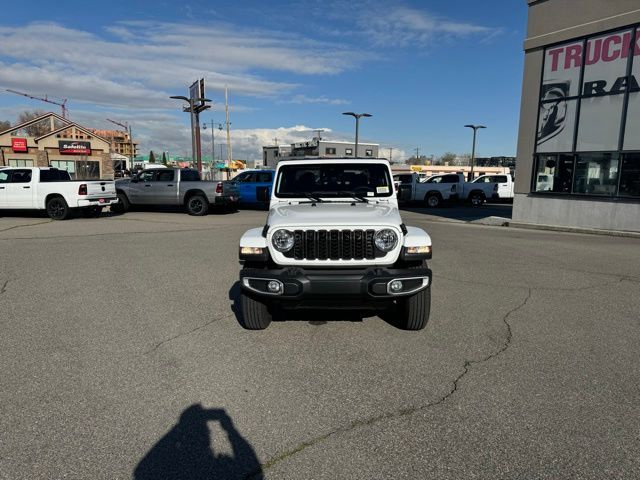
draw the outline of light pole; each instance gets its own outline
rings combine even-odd
[[[200,111],[211,107],[207,105],[198,109],[194,106],[198,103],[210,102],[212,100],[205,98],[189,98],[185,96],[172,96],[169,98],[186,101],[190,105],[182,110],[190,113],[192,144],[192,160],[196,158],[198,172],[202,173],[201,149],[199,143],[200,131],[199,122],[199,113]]]
[[[135,155],[134,146],[132,136],[132,132],[130,124],[127,122],[122,123],[120,122],[109,119],[105,119],[108,121],[123,128],[128,132],[131,152],[130,161],[130,172],[134,171],[133,170],[134,157]]]
[[[212,120],[208,123],[209,122],[205,122],[203,125],[203,130],[207,131],[206,130],[209,125],[211,126],[212,154],[212,166],[215,160],[215,134],[214,134],[216,124],[219,131],[222,131],[223,128],[222,123],[216,123]]]
[[[357,114],[353,112],[343,112],[343,115],[353,116],[354,117],[356,121],[355,138],[355,147],[354,158],[358,158],[358,148],[359,128],[359,121],[361,117],[371,117],[372,115],[367,113],[363,113]]]
[[[477,130],[486,128],[486,126],[480,125],[473,125],[469,124],[464,126],[464,127],[473,129],[473,139],[472,148],[471,161],[470,180],[473,180],[474,170],[475,151]]]

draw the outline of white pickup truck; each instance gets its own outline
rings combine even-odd
[[[447,201],[468,201],[475,206],[481,205],[488,199],[497,198],[498,187],[494,184],[466,182],[464,174],[460,173],[431,176],[422,182],[418,174],[411,174],[396,174],[394,178],[397,182],[398,197],[400,201],[424,203],[428,207],[434,208],[440,206]]]
[[[248,230],[241,238],[239,256],[243,267],[240,273],[242,324],[249,329],[264,329],[270,324],[273,314],[282,309],[353,309],[365,312],[384,312],[388,319],[404,330],[419,330],[426,326],[430,313],[432,273],[425,261],[431,258],[432,242],[428,234],[422,229],[405,225],[401,219],[389,164],[385,159],[340,159],[283,160],[278,164],[270,200],[270,210],[264,226]],[[259,193],[261,201],[269,200],[266,188]]]
[[[514,183],[510,174],[491,174],[479,176],[470,183],[477,184],[486,184],[497,185],[497,195],[500,200],[513,200],[514,196]]]
[[[104,180],[86,180],[72,181],[67,171],[51,168],[1,168],[0,173],[0,209],[22,209],[45,210],[50,218],[54,220],[63,220],[69,217],[72,212],[77,210],[87,214],[96,215],[100,213],[102,208],[118,202],[114,181]]]

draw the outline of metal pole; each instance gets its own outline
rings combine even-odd
[[[470,180],[473,180],[474,172],[474,161],[475,155],[476,137],[477,127],[473,127],[473,141],[472,146],[471,163],[470,176],[471,176]]]
[[[189,99],[189,109],[191,126],[192,154],[192,162],[195,160],[196,154],[195,133],[194,132],[195,118],[193,99]]]
[[[201,141],[200,130],[199,117],[199,113],[196,111],[194,115],[195,117],[195,128],[194,128],[196,144],[196,153],[197,169],[200,175],[202,175],[202,160]]]
[[[355,157],[353,158],[358,158],[358,154],[359,126],[359,116],[357,116],[355,117],[356,121],[355,138]]]
[[[132,131],[131,126],[132,125],[128,124],[128,130],[130,143],[131,155],[131,161],[130,172],[134,171],[133,170],[134,160],[135,154],[133,141],[132,136]]]

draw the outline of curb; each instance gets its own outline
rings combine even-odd
[[[640,232],[612,230],[563,226],[527,223],[523,222],[514,222],[506,219],[504,226],[516,228],[530,229],[545,230],[563,232],[600,235],[604,235],[617,237],[640,238]]]

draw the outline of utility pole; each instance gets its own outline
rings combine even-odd
[[[182,96],[171,96],[170,98],[186,101],[189,106],[182,109],[190,114],[192,143],[192,161],[195,159],[197,163],[197,168],[200,174],[202,173],[201,149],[200,138],[199,113],[211,107],[204,103],[212,101],[204,97],[204,79],[199,82],[195,82],[190,89],[190,97]],[[193,89],[196,87],[197,91]]]
[[[416,147],[415,152],[416,150],[416,160],[419,160],[419,147]]]
[[[205,122],[203,125],[203,130],[206,130],[210,123],[211,129],[211,137],[212,145],[211,149],[212,155],[212,168],[215,161],[215,129],[217,124],[219,130],[221,131],[223,127],[221,123],[216,123],[212,120],[211,119],[209,123]]]
[[[226,124],[227,150],[227,168],[229,168],[231,164],[232,160],[232,147],[231,143],[229,114],[228,93],[228,89],[225,84],[225,102]]]
[[[392,161],[392,157],[393,147],[390,147],[389,150],[389,162],[391,165]]]
[[[278,145],[278,141],[280,140],[276,137],[274,138],[273,139],[273,140],[275,144],[276,148]]]
[[[317,137],[318,141],[320,141],[322,140],[321,133],[324,132],[324,129],[315,129],[317,130],[313,130],[317,133]]]

